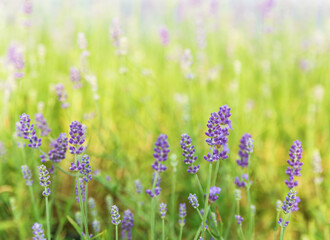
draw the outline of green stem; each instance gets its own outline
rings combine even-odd
[[[176,181],[176,170],[173,170],[172,179],[172,184],[171,201],[171,220],[170,222],[171,234],[173,240],[175,237],[174,227],[175,217],[175,197]]]
[[[245,239],[242,229],[242,227],[240,224],[239,229],[239,230],[241,237],[242,240],[246,240]]]
[[[74,174],[67,171],[62,168],[57,164],[55,164],[55,167],[64,173],[71,176],[75,176],[74,177],[78,175],[76,174]]]
[[[85,199],[84,206],[85,204],[84,213],[85,213],[84,216],[84,221],[86,234],[87,238],[89,238],[88,223],[88,211],[87,207],[88,191],[88,183],[86,183],[85,188]]]
[[[199,176],[198,178],[197,174],[195,174],[195,179],[196,181],[201,195],[204,196],[204,192],[201,184],[199,180]]]
[[[30,184],[29,186],[29,190],[31,199],[31,203],[33,206],[34,215],[36,222],[39,222],[39,213],[36,202],[35,203],[35,198],[33,192],[32,186]]]
[[[220,159],[219,159],[216,164],[215,172],[212,184],[212,186],[215,186],[219,170],[220,163]]]
[[[151,209],[151,217],[150,221],[151,229],[151,240],[152,240],[156,239],[154,238],[155,232],[155,205],[154,207],[155,203],[155,196],[156,198],[155,194],[153,198],[152,196]],[[153,182],[152,193],[154,193],[155,188],[158,176],[159,173],[156,170],[154,180]]]
[[[280,211],[277,211],[276,222],[275,223],[273,235],[273,240],[277,239],[276,238],[276,234],[278,227],[278,222],[280,214]]]
[[[116,234],[116,240],[118,240],[118,226],[117,224],[115,228]]]
[[[163,217],[162,222],[162,240],[165,240],[165,220]]]
[[[181,224],[180,225],[180,229],[179,240],[182,240],[183,226],[185,225]],[[181,220],[182,221],[184,221],[183,217]]]
[[[218,238],[211,232],[210,228],[207,228],[207,231],[214,239]],[[202,221],[203,219],[203,217],[200,212],[198,208],[196,209],[201,219]],[[210,208],[209,206],[208,211]]]
[[[283,220],[282,225],[281,223],[281,227],[280,240],[283,240],[284,239],[284,235],[285,231],[283,230],[285,229],[284,225],[286,221],[287,214],[285,214]]]
[[[209,191],[211,182],[212,166],[213,166],[211,162],[209,165],[208,181],[207,184],[206,194],[206,198],[204,206],[204,214],[203,221],[202,230],[203,240],[205,237],[205,225],[207,217],[207,212],[209,196]],[[212,151],[213,153],[213,149],[212,147]]]
[[[197,240],[202,230],[200,226],[199,228],[195,235],[194,240]]]
[[[250,185],[248,185],[247,190],[248,203],[249,211],[248,215],[249,223],[248,234],[248,238],[251,238],[251,235],[253,227],[252,215],[251,206],[251,198],[250,189]]]
[[[45,197],[46,205],[46,216],[47,232],[48,240],[51,240],[50,223],[49,209],[48,202],[48,197]]]

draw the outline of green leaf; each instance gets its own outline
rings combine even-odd
[[[82,230],[81,229],[75,221],[69,216],[67,216],[67,218],[68,220],[78,233],[81,237],[83,237],[82,234]]]

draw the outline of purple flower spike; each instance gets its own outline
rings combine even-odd
[[[74,67],[71,67],[70,70],[70,76],[71,80],[74,85],[72,86],[76,89],[81,88],[82,86],[81,80],[81,76],[79,71],[78,68]]]
[[[29,142],[28,147],[33,148],[37,148],[41,146],[41,138],[37,138],[35,129],[33,124],[31,124],[31,121],[28,115],[24,113],[20,116],[20,120],[18,124],[17,125],[17,135],[25,139],[28,139],[30,143]]]
[[[235,177],[235,181],[234,182],[237,186],[238,187],[245,187],[247,185],[248,179],[248,174],[242,174],[242,181],[240,181],[239,177]]]
[[[116,225],[117,227],[121,222],[119,212],[119,210],[117,206],[115,205],[114,204],[111,208],[111,212],[112,224]]]
[[[181,205],[180,203],[179,210],[179,217],[180,219],[178,221],[180,225],[185,225],[186,209],[186,205],[187,204],[183,203]]]
[[[161,217],[161,219],[165,219],[165,217],[167,210],[167,204],[163,203],[160,203],[159,206],[159,210]]]
[[[41,131],[41,136],[47,136],[50,132],[51,131],[44,117],[41,113],[36,113],[38,114],[35,114],[36,121],[36,125]]]
[[[217,200],[221,191],[221,188],[214,186],[212,187],[210,187],[209,194],[209,201],[213,202]]]
[[[75,171],[79,172],[82,176],[82,178],[86,183],[92,180],[91,168],[90,165],[89,156],[85,154],[84,156],[83,154],[81,161],[77,160],[77,164],[71,162],[71,166],[68,170]]]
[[[70,146],[69,148],[70,152],[72,154],[82,154],[85,149],[85,147],[81,145],[85,142],[86,136],[87,131],[85,126],[79,122],[77,121],[75,121],[70,124],[70,130],[69,135],[70,133],[70,138],[69,143],[74,146]]]
[[[193,208],[196,208],[194,209],[198,208],[199,205],[198,200],[196,194],[191,194],[190,192],[188,199]]]
[[[167,135],[161,134],[160,134],[155,144],[154,152],[153,157],[154,155],[155,161],[153,165],[152,163],[152,167],[155,171],[160,172],[162,172],[166,170],[167,169],[166,166],[161,163],[166,161],[168,157],[168,153],[170,152],[169,147],[169,145],[167,139]]]
[[[56,94],[58,95],[58,99],[61,103],[61,107],[64,108],[68,108],[69,106],[69,102],[68,104],[67,99],[68,97],[63,84],[60,83],[55,86]]]
[[[42,224],[36,223],[34,223],[32,227],[34,237],[31,239],[36,240],[46,240],[43,228],[42,229]]]
[[[157,180],[155,184],[154,194],[152,191],[153,190],[147,189],[146,192],[149,196],[150,194],[150,197],[154,197],[155,195],[158,196],[160,194],[161,190],[160,186],[161,178],[158,174]],[[154,183],[155,179],[155,177],[156,173],[153,173],[152,183]]]
[[[132,238],[132,228],[134,225],[134,220],[132,212],[130,210],[126,210],[124,213],[123,219],[121,227],[121,231],[122,239],[125,239],[127,235],[127,240],[131,240]]]
[[[287,214],[291,212],[292,210],[292,208],[293,206],[295,211],[296,209],[294,208],[298,207],[294,205],[296,202],[296,190],[292,189],[291,189],[287,195],[285,199],[285,201],[283,201],[283,203],[282,210]],[[300,202],[300,199],[299,200]]]
[[[291,160],[287,160],[287,161],[290,166],[288,166],[285,173],[289,176],[289,180],[285,180],[285,182],[289,189],[291,189],[297,186],[298,186],[298,181],[294,181],[294,176],[301,176],[300,170],[301,172],[301,166],[304,164],[301,162],[300,161],[302,157],[302,146],[300,141],[296,140],[290,149],[290,155],[289,153],[290,159]]]
[[[22,78],[24,75],[24,73],[20,71],[24,68],[25,64],[23,58],[23,53],[21,49],[20,51],[19,45],[15,43],[14,43],[10,45],[7,52],[7,60],[9,64],[13,66],[15,70],[14,77],[17,78]]]
[[[82,198],[82,202],[85,202],[86,198],[86,194],[84,193],[86,193],[84,181],[82,178],[79,178],[79,185],[80,191]],[[75,190],[76,196],[76,200],[79,204],[80,203],[79,194],[79,190],[76,182]]]
[[[51,183],[49,179],[50,179],[50,176],[48,171],[45,165],[41,165],[40,167],[39,165],[39,175],[40,185],[44,187],[44,192],[43,190],[42,194],[44,197],[48,197],[49,196],[51,192],[49,187],[48,187],[50,184]]]
[[[52,149],[48,152],[48,156],[50,160],[56,163],[60,163],[64,158],[65,160],[68,143],[68,138],[67,138],[65,133],[61,133],[57,139],[57,140],[51,143],[51,147]]]
[[[239,215],[235,215],[235,219],[236,219],[238,225],[242,225],[241,224],[244,219]]]
[[[289,221],[286,221],[283,225],[283,219],[281,218],[280,217],[278,223],[280,226],[287,227],[289,223]]]
[[[196,174],[198,171],[200,167],[200,165],[193,165],[197,158],[198,157],[194,156],[195,152],[195,148],[193,144],[192,146],[192,141],[189,135],[185,134],[182,134],[180,143],[182,151],[183,151],[182,155],[185,157],[184,162],[185,164],[189,165],[187,172],[191,173],[192,174]]]
[[[225,106],[220,107],[218,112],[211,113],[211,115],[208,121],[207,128],[208,126],[208,131],[205,133],[207,137],[206,142],[209,146],[214,147],[212,155],[209,153],[203,158],[209,162],[214,162],[220,159],[224,159],[228,158],[228,153],[229,151],[227,145],[228,141],[229,129],[232,129],[231,125],[230,116],[231,116],[230,109],[227,105],[223,105]]]
[[[143,189],[143,187],[141,181],[138,179],[134,181],[136,189],[136,191],[138,194],[142,193]]]
[[[31,186],[33,182],[32,178],[32,174],[28,166],[26,165],[22,165],[21,168],[23,176],[23,177],[25,180],[26,186]]]
[[[162,26],[159,30],[159,34],[161,41],[164,46],[167,46],[170,40],[169,33],[168,29],[164,26]]]
[[[239,149],[240,148],[238,155],[239,155],[239,159],[236,161],[238,165],[242,167],[242,168],[247,167],[248,167],[249,161],[248,163],[249,157],[253,151],[253,140],[251,135],[247,133],[243,135],[240,141]]]
[[[100,231],[100,221],[99,221],[96,219],[94,219],[92,223],[92,225],[94,233],[99,233]]]

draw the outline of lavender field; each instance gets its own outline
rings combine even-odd
[[[174,0],[165,1],[149,0],[48,0],[0,0],[0,235],[0,239],[86,239],[199,240],[330,239],[330,177],[329,172],[330,150],[330,2],[326,0],[307,1],[285,0]]]

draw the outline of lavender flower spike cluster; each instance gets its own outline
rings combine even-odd
[[[47,136],[50,132],[51,130],[44,117],[43,114],[39,113],[35,114],[35,116],[37,129],[38,127],[41,131],[41,136]]]
[[[115,205],[114,204],[111,208],[111,212],[112,224],[116,225],[117,227],[121,222],[119,212],[119,210],[117,206]]]
[[[248,167],[249,161],[248,163],[249,157],[253,151],[253,140],[251,135],[247,133],[245,133],[241,138],[239,147],[240,149],[238,155],[239,155],[239,159],[236,161],[238,165],[242,167],[243,168]]]
[[[132,212],[128,209],[124,212],[124,214],[123,219],[121,227],[121,231],[122,239],[126,239],[125,238],[127,235],[127,240],[131,240],[132,238],[132,229],[134,225],[134,220]]]
[[[186,205],[187,204],[184,203],[180,204],[179,209],[179,219],[178,221],[180,225],[185,225],[185,218],[187,214],[186,213]]]
[[[191,194],[190,192],[188,199],[193,208],[196,208],[194,209],[198,208],[199,205],[198,200],[196,194]]]
[[[163,203],[160,203],[159,206],[159,210],[161,217],[161,219],[165,219],[165,217],[167,210],[167,204]]]
[[[231,117],[230,109],[227,105],[223,105],[225,106],[220,107],[218,112],[211,113],[210,117],[207,124],[208,130],[205,134],[207,137],[206,142],[209,146],[213,148],[212,156],[209,152],[204,158],[207,162],[214,162],[220,159],[224,160],[224,159],[228,158],[228,143],[229,129],[232,129],[231,124],[230,115]]]
[[[65,133],[61,133],[57,139],[58,140],[54,141],[50,144],[52,148],[48,153],[48,156],[49,158],[52,162],[57,163],[61,162],[66,157],[66,153],[68,144],[68,138],[67,138]]]
[[[45,189],[42,193],[42,194],[44,197],[48,197],[49,196],[51,192],[49,187],[48,187],[50,184],[51,183],[49,179],[50,179],[50,176],[48,171],[45,165],[41,165],[40,167],[39,165],[39,175],[40,185],[44,187]]]
[[[290,160],[287,160],[287,163],[291,166],[288,166],[285,173],[289,176],[289,180],[285,180],[285,182],[289,189],[291,189],[297,186],[298,186],[298,181],[294,181],[294,176],[301,176],[300,170],[301,172],[301,166],[304,164],[301,162],[300,161],[302,157],[302,146],[300,141],[296,140],[292,146],[291,145],[289,156],[290,156]]]
[[[235,215],[235,219],[236,219],[238,225],[242,225],[241,224],[244,219],[239,215]]]
[[[31,124],[31,121],[28,115],[24,113],[20,116],[20,120],[18,126],[18,131],[17,135],[24,138],[24,139],[28,139],[30,143],[29,142],[28,147],[33,148],[37,148],[41,146],[41,138],[38,138],[36,135],[36,131],[33,124]]]
[[[32,232],[34,236],[32,239],[35,240],[46,240],[43,228],[42,229],[42,224],[36,223],[34,223],[32,227],[33,232]]]
[[[170,152],[169,147],[169,145],[167,139],[167,135],[161,134],[160,134],[155,144],[154,152],[153,156],[155,159],[155,161],[153,165],[152,163],[152,167],[155,171],[159,172],[163,172],[167,169],[165,165],[164,165],[161,163],[166,161],[168,157],[168,153]]]
[[[221,188],[220,187],[212,186],[211,188],[210,186],[209,195],[209,201],[213,202],[217,200],[221,191]]]
[[[89,156],[85,154],[82,157],[81,161],[77,160],[77,164],[71,162],[71,166],[69,169],[69,170],[74,171],[78,171],[82,176],[82,178],[86,183],[92,180],[91,168],[89,158]]]
[[[195,152],[195,148],[193,144],[192,146],[192,141],[190,136],[186,134],[182,134],[180,143],[182,151],[183,151],[182,155],[185,157],[184,162],[185,164],[189,165],[188,168],[187,172],[192,174],[196,174],[198,171],[200,167],[200,165],[193,165],[193,163],[198,159],[196,158],[198,157],[194,156]]]
[[[21,168],[23,176],[23,177],[25,180],[26,186],[31,186],[33,182],[32,178],[32,174],[31,171],[27,165],[22,165]]]
[[[67,99],[68,97],[63,84],[60,83],[55,86],[56,93],[58,97],[58,99],[61,103],[61,107],[63,108],[67,108],[71,105],[67,102]]]
[[[85,149],[85,147],[81,145],[85,142],[86,136],[86,132],[87,134],[86,128],[84,125],[77,121],[75,121],[70,124],[70,133],[69,131],[70,137],[69,142],[72,146],[69,147],[70,153],[73,154],[82,154]]]

